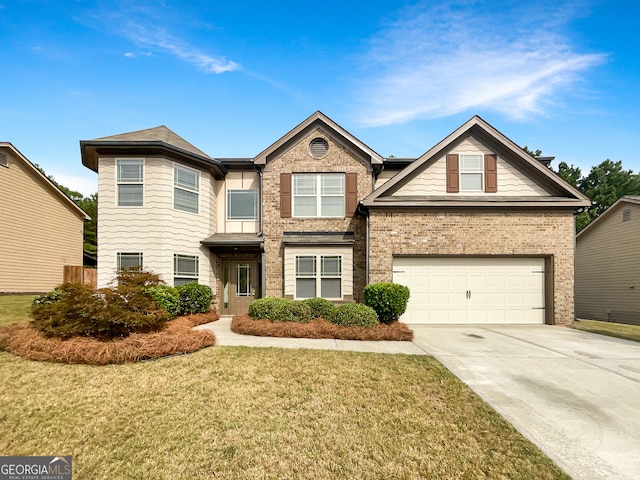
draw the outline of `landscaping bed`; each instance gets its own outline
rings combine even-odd
[[[33,360],[72,364],[85,364],[96,365],[119,364],[159,358],[179,354],[190,353],[215,344],[215,336],[212,332],[204,330],[191,330],[195,326],[216,320],[220,317],[213,312],[188,315],[176,318],[165,323],[160,330],[149,333],[133,333],[126,337],[105,340],[88,337],[76,337],[65,339],[53,337],[47,338],[28,322],[0,326],[0,349],[21,357]]]
[[[306,323],[292,322],[276,322],[265,319],[253,319],[248,315],[240,315],[233,318],[230,329],[235,333],[247,335],[281,337],[325,339],[329,338],[347,340],[376,340],[411,341],[413,337],[413,332],[408,326],[400,322],[394,322],[390,324],[380,324],[372,327],[350,326],[340,326],[320,318],[313,319]]]

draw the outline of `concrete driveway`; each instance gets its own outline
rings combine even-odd
[[[640,344],[561,327],[547,326],[446,326],[411,326],[415,334],[414,343],[428,351],[493,407],[575,479],[640,479]]]

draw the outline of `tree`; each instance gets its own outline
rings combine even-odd
[[[534,151],[530,150],[527,146],[524,146],[523,149],[524,151],[534,157],[538,157],[542,155],[542,151],[538,149]]]
[[[582,178],[582,173],[580,168],[573,165],[569,166],[566,162],[560,162],[558,169],[558,175],[566,181],[575,187],[577,187]]]

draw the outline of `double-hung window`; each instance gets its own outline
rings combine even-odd
[[[117,253],[117,272],[126,271],[142,271],[143,267],[143,254],[139,252],[132,253],[131,251],[127,253]]]
[[[143,206],[143,181],[144,161],[141,159],[117,159],[117,179],[118,189],[117,196],[118,206]]]
[[[248,190],[227,190],[227,220],[258,220],[258,190],[252,189]]]
[[[198,170],[186,167],[178,164],[174,164],[174,208],[180,210],[192,213],[198,213],[199,193],[199,182],[200,174]]]
[[[345,175],[341,173],[324,173],[322,174],[293,174],[293,217],[345,217]]]
[[[300,255],[295,257],[295,267],[296,283],[295,298],[300,299],[319,297],[329,299],[342,299],[342,256],[338,255]]]
[[[483,191],[484,158],[482,154],[460,154],[460,191]]]
[[[174,254],[174,286],[178,286],[193,282],[198,282],[199,270],[199,257],[197,256]]]

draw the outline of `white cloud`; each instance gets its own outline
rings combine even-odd
[[[80,192],[84,196],[86,197],[98,191],[97,176],[91,177],[72,175],[56,172],[52,172],[51,175],[58,183],[74,191]]]
[[[458,1],[414,6],[401,12],[398,18],[373,42],[366,56],[361,74],[366,78],[359,87],[360,120],[363,124],[377,126],[404,122],[418,118],[435,118],[481,108],[499,111],[513,118],[522,118],[529,114],[544,114],[560,92],[579,81],[584,71],[604,61],[605,55],[575,53],[562,33],[576,11],[563,4],[553,7],[536,4],[535,9],[506,3],[503,10],[491,10],[491,6],[484,3]]]
[[[130,58],[135,58],[136,56],[136,54],[132,52],[126,52],[124,55],[125,57]]]

